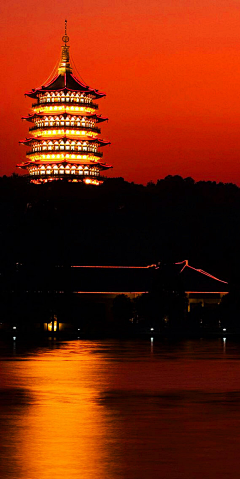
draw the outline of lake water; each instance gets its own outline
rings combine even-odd
[[[52,340],[43,345],[28,348],[17,341],[9,344],[0,343],[0,479],[137,479],[160,478],[167,479],[240,478],[240,344],[221,339],[173,342],[148,340],[123,341],[113,340],[87,341],[83,340],[60,342]]]

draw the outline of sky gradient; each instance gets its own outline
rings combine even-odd
[[[235,0],[151,0],[146,1],[94,0],[72,0],[68,4],[60,0],[56,2],[28,0],[6,0],[0,5],[2,40],[0,57],[2,68],[1,87],[0,175],[21,172],[14,166],[24,160],[26,148],[17,142],[28,136],[29,123],[20,120],[30,112],[31,100],[24,97],[24,92],[42,85],[48,78],[60,57],[65,18],[67,18],[70,52],[81,76],[88,85],[107,93],[106,99],[99,100],[99,112],[109,118],[109,122],[103,124],[101,137],[111,141],[111,146],[103,149],[104,161],[113,165],[113,170],[109,171],[108,176],[122,176],[127,180],[145,184],[151,180],[155,181],[168,175],[192,176],[196,180],[213,180],[240,184],[239,162],[240,158],[240,15],[239,2]]]

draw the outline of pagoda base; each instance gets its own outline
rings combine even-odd
[[[74,182],[75,183],[83,183],[91,185],[98,185],[103,183],[104,179],[103,177],[94,178],[84,177],[79,178],[79,175],[72,175],[70,176],[62,175],[55,176],[43,175],[40,177],[34,177],[31,175],[27,175],[25,176],[30,182],[31,183],[36,184],[40,184],[49,183],[55,181],[62,181],[70,183]]]

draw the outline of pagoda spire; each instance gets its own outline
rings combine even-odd
[[[65,33],[62,39],[64,43],[65,44],[61,47],[62,49],[61,56],[61,60],[58,67],[58,73],[59,75],[63,75],[67,72],[73,73],[72,72],[72,70],[70,62],[69,48],[70,48],[67,44],[69,41],[69,37],[67,34],[67,20],[65,20]]]

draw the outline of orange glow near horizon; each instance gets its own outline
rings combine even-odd
[[[171,175],[191,176],[196,180],[213,180],[240,184],[240,99],[239,95],[240,73],[240,9],[235,0],[224,1],[206,0],[183,1],[175,0],[158,2],[154,0],[133,2],[83,0],[80,4],[73,0],[68,6],[67,13],[70,54],[86,84],[105,92],[107,97],[96,101],[100,113],[109,118],[109,123],[103,126],[103,136],[111,140],[111,147],[104,151],[104,161],[114,166],[107,176],[123,176],[126,180],[144,183]],[[66,11],[65,3],[60,0],[57,6],[44,0],[40,3],[19,0],[5,3],[2,9],[2,63],[4,70],[2,77],[2,121],[0,130],[1,160],[0,174],[10,175],[13,171],[20,173],[14,166],[25,161],[25,152],[17,142],[28,135],[27,123],[21,121],[21,117],[31,111],[32,100],[24,97],[24,93],[45,83],[60,58]],[[61,110],[62,105],[49,107],[42,105],[38,111],[83,111],[90,113],[91,109],[70,106]]]

